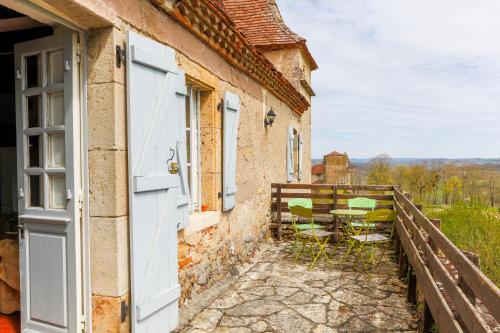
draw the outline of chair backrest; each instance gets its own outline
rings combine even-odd
[[[376,201],[377,200],[363,197],[356,197],[358,198],[349,199],[348,201],[348,205],[349,209],[356,208],[367,208],[372,210],[373,211],[375,209],[376,205]]]
[[[308,207],[300,206],[301,205],[290,206],[290,213],[294,216],[301,217],[307,219],[312,219],[313,217],[313,215],[312,208]]]
[[[396,213],[394,210],[386,209],[379,209],[367,213],[367,222],[393,222],[396,218]]]
[[[313,204],[311,199],[301,198],[293,198],[288,201],[288,207],[289,209],[294,206],[301,206],[307,208],[311,208],[312,210]]]

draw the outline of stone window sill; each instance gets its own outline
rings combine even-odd
[[[219,212],[215,211],[205,211],[207,212],[194,213],[189,215],[189,222],[187,226],[184,230],[184,235],[195,233],[215,225],[219,224],[220,220]]]

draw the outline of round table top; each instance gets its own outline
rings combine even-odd
[[[364,210],[348,209],[337,209],[335,210],[331,210],[330,213],[335,215],[350,216],[363,216],[367,214],[369,212]]]

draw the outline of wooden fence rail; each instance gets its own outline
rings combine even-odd
[[[438,226],[426,217],[399,189],[395,187],[394,192],[395,199],[394,204],[398,217],[395,223],[398,239],[418,280],[423,286],[422,290],[427,303],[436,322],[441,331],[450,332],[491,332],[497,328],[500,321],[500,291],[461,250],[456,247],[441,231]],[[469,287],[479,301],[479,307],[467,297]],[[451,265],[458,278],[452,275],[449,267],[445,267],[444,263]],[[464,281],[467,288],[463,288],[464,284],[459,284],[460,279]],[[481,310],[481,306],[486,309]]]
[[[281,239],[283,226],[287,222],[282,213],[289,213],[287,201],[292,198],[311,198],[313,202],[313,213],[317,216],[325,216],[332,209],[347,208],[347,199],[360,196],[377,199],[377,208],[387,208],[396,210],[398,219],[394,222],[396,251],[400,258],[400,272],[408,265],[425,298],[426,312],[430,313],[441,332],[469,332],[473,333],[500,332],[500,291],[479,269],[476,262],[471,261],[471,256],[465,254],[459,249],[441,232],[438,221],[432,221],[423,214],[419,208],[396,187],[391,185],[347,185],[325,184],[271,184],[271,209],[276,221],[270,225],[276,230],[277,237]]]

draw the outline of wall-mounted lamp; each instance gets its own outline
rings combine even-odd
[[[271,108],[267,113],[265,117],[264,123],[266,127],[268,126],[272,126],[273,123],[277,115],[276,114]]]

